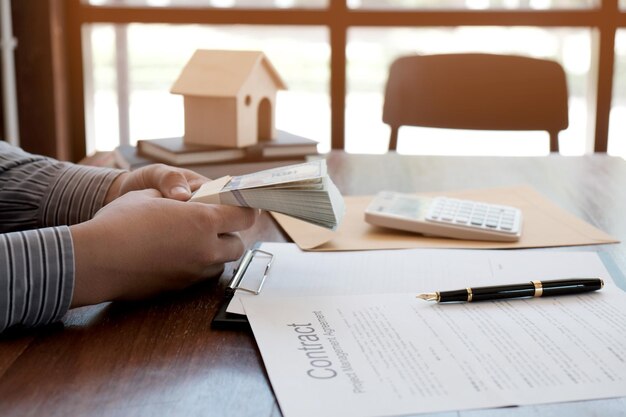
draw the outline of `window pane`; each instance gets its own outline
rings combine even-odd
[[[350,8],[377,9],[469,9],[473,10],[492,9],[527,9],[534,10],[561,9],[579,9],[597,7],[600,0],[347,0]]]
[[[329,0],[83,0],[83,2],[96,6],[139,7],[196,7],[219,8],[244,8],[253,9],[294,8],[326,8]]]
[[[84,71],[85,83],[85,106],[87,145],[87,155],[97,150],[109,150],[115,147],[119,142],[119,132],[116,83],[115,29],[113,25],[91,25],[83,28],[84,49],[86,58]]]
[[[560,152],[567,154],[584,154],[586,144],[588,83],[590,63],[590,31],[586,29],[570,29],[483,27],[460,27],[455,28],[420,29],[406,28],[391,29],[361,28],[350,30],[347,52],[348,66],[348,93],[346,111],[346,149],[351,152],[384,152],[388,147],[389,129],[382,121],[383,94],[389,65],[398,56],[418,53],[425,54],[470,52],[506,53],[553,59],[560,63],[566,71],[569,91],[569,128],[560,134]],[[427,154],[499,154],[503,155],[518,154],[534,155],[545,154],[548,148],[548,134],[544,132],[480,132],[402,127],[399,137],[399,152]],[[521,136],[526,139],[515,140]]]
[[[279,92],[276,114],[276,128],[288,131],[320,141],[320,151],[327,151],[330,147],[329,68],[330,53],[326,28],[313,27],[162,25],[133,24],[128,26],[128,44],[130,99],[130,140],[165,137],[182,135],[184,130],[182,96],[169,94],[169,90],[184,65],[196,49],[232,49],[263,50],[286,82],[288,91]],[[92,25],[92,45],[94,84],[95,133],[92,142],[97,150],[113,149],[119,142],[117,127],[117,105],[115,89],[115,58],[111,53],[114,31],[112,25]]]
[[[618,29],[616,36],[615,52],[614,79],[612,105],[610,116],[610,125],[609,132],[608,153],[614,155],[618,155],[626,158],[626,29]]]

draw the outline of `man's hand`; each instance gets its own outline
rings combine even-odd
[[[184,202],[163,198],[161,193],[153,189],[126,193],[101,209],[92,220],[71,227],[75,254],[75,286],[72,307],[114,300],[142,298],[167,290],[184,288],[201,279],[221,274],[224,263],[238,259],[245,248],[239,237],[231,233],[252,227],[258,212],[252,209]],[[151,178],[159,178],[158,187],[172,185],[167,174]],[[147,186],[153,184],[129,181],[121,187]],[[194,178],[186,177],[189,184],[194,184]]]
[[[105,198],[105,205],[119,197],[131,191],[136,191],[146,189],[155,189],[159,191],[163,197],[184,201],[188,200],[193,192],[209,179],[192,171],[187,169],[173,167],[162,164],[153,164],[141,168],[131,172],[125,172],[118,176],[111,185]]]

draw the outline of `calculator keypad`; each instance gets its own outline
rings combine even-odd
[[[434,222],[453,224],[460,226],[490,230],[501,233],[514,234],[518,233],[520,226],[521,213],[519,209],[512,207],[444,197],[437,197],[433,201],[426,216],[427,220]]]

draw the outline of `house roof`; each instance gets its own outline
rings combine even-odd
[[[264,54],[260,51],[209,50],[196,50],[171,88],[170,93],[196,96],[229,97],[236,96],[252,72],[260,68],[265,69],[274,82],[277,89],[287,89],[285,84],[278,73]]]

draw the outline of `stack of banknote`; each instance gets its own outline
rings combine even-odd
[[[325,160],[316,160],[306,163],[287,166],[234,177],[225,177],[206,183],[194,193],[190,201],[217,204],[251,207],[285,214],[332,230],[337,228],[344,214],[344,204],[342,196],[328,175]]]

